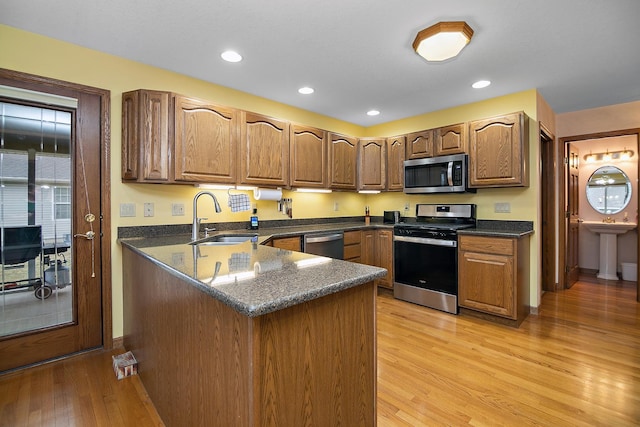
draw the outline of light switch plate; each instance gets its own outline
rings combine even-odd
[[[136,215],[136,207],[134,203],[121,203],[120,206],[120,217],[135,217]]]

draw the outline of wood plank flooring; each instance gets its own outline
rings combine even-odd
[[[530,315],[518,330],[465,316],[449,316],[392,299],[390,295],[379,296],[378,305],[378,426],[431,426],[438,425],[511,426],[625,426],[640,425],[640,305],[636,302],[635,283],[592,283],[581,281],[568,291],[544,294],[539,315]]]
[[[595,283],[583,280],[567,291],[544,294],[539,315],[531,315],[516,329],[465,316],[455,316],[394,299],[384,290],[378,297],[378,426],[530,426],[627,426],[640,425],[640,305],[635,300],[635,283],[619,282]],[[0,376],[0,426],[163,426],[137,376],[117,381],[111,368],[111,355],[122,351],[93,352],[37,367]]]

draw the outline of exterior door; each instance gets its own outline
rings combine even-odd
[[[579,231],[580,227],[579,208],[579,197],[580,193],[579,182],[579,153],[577,147],[571,144],[567,144],[567,157],[568,161],[567,166],[567,228],[567,236],[566,277],[566,287],[569,288],[578,280],[579,270]]]
[[[111,234],[105,228],[103,212],[105,186],[103,176],[108,176],[108,166],[101,157],[106,132],[103,118],[108,101],[108,92],[52,81],[48,81],[0,69],[0,200],[3,206],[0,210],[1,251],[0,280],[0,372],[103,346],[103,298],[104,262],[109,263],[108,253],[104,258],[103,235]]]

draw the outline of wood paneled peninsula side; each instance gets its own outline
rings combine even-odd
[[[326,425],[372,426],[376,423],[376,325],[374,280],[385,275],[385,269],[264,246],[252,241],[224,246],[188,245],[188,238],[176,237],[123,239],[124,345],[138,358],[140,378],[166,426],[189,425],[261,426]]]

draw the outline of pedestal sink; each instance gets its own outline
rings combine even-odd
[[[618,280],[616,269],[617,265],[617,235],[622,234],[637,227],[637,224],[625,222],[614,223],[610,223],[590,221],[586,221],[582,223],[591,231],[600,235],[600,250],[599,271],[597,278],[608,280]]]

